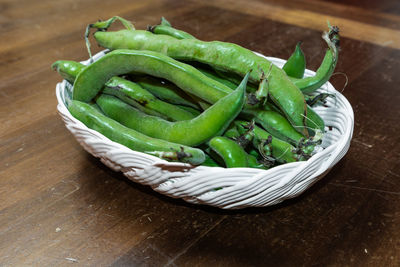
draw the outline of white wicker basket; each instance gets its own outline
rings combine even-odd
[[[274,205],[286,199],[296,197],[325,175],[345,154],[349,148],[354,126],[354,114],[351,106],[345,97],[337,91],[328,83],[318,90],[334,94],[336,98],[329,98],[326,106],[319,106],[314,109],[324,120],[327,126],[320,150],[307,161],[284,164],[267,170],[248,168],[227,168],[201,166],[195,167],[182,163],[169,162],[150,155],[134,151],[110,140],[101,134],[88,128],[70,114],[64,102],[71,97],[71,85],[65,80],[57,84],[56,93],[58,104],[57,108],[67,128],[84,148],[94,156],[99,158],[106,165],[116,171],[121,171],[131,180],[151,187],[156,191],[174,198],[181,198],[190,203],[204,204],[226,209],[236,209],[248,207],[258,207]],[[281,68],[285,61],[281,59],[266,57]],[[101,52],[94,57],[95,60],[103,56],[105,52]],[[313,76],[314,72],[307,70],[305,76]],[[218,191],[214,188],[223,188]],[[82,63],[89,64],[88,61]]]

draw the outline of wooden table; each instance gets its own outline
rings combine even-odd
[[[397,0],[363,1],[361,5],[354,1],[215,0],[211,1],[156,0],[142,1],[127,0],[107,1],[0,0],[0,77],[0,137],[0,266],[49,266],[74,264],[78,266],[129,266],[133,265],[210,266],[298,266],[400,266],[400,44],[400,6]],[[55,86],[61,79],[49,66],[57,59],[83,60],[88,58],[83,38],[86,24],[118,14],[133,21],[138,29],[157,23],[163,15],[176,26],[204,40],[222,40],[236,43],[266,55],[287,59],[299,39],[303,41],[302,47],[307,56],[307,67],[316,70],[326,49],[320,37],[327,20],[340,27],[342,37],[340,59],[336,71],[347,74],[349,84],[342,91],[345,81],[343,74],[334,76],[331,82],[351,101],[355,114],[355,129],[351,147],[347,155],[319,182],[301,196],[273,207],[228,211],[193,205],[161,195],[144,186],[131,182],[119,173],[111,171],[82,148],[64,126],[56,110]]]

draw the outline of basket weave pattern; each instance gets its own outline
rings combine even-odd
[[[57,84],[56,93],[58,104],[57,109],[67,128],[84,148],[94,156],[99,158],[107,166],[116,171],[120,171],[131,180],[142,184],[151,186],[157,192],[176,198],[181,198],[190,203],[204,204],[226,209],[236,209],[248,207],[258,207],[274,205],[286,199],[296,197],[325,175],[346,153],[349,148],[354,126],[354,114],[351,106],[345,97],[333,88],[329,82],[316,92],[327,92],[336,96],[327,99],[326,105],[315,107],[315,111],[323,118],[327,127],[322,144],[318,152],[306,161],[289,163],[266,170],[250,168],[227,168],[199,166],[195,167],[184,163],[168,162],[157,157],[134,151],[110,140],[101,134],[88,128],[70,114],[65,104],[71,97],[72,86],[65,80]],[[284,65],[284,60],[268,57],[274,64],[280,67]],[[313,76],[314,72],[307,70],[305,76]],[[105,53],[101,52],[93,58],[97,60]]]

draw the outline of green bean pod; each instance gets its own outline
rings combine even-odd
[[[186,92],[190,93],[210,103],[215,103],[221,98],[227,95],[231,90],[223,85],[204,75],[192,66],[180,62],[160,53],[152,51],[134,50],[121,49],[112,51],[87,67],[79,73],[75,81],[73,89],[73,99],[87,102],[94,98],[99,92],[106,81],[112,77],[132,72],[132,71],[142,73],[169,80]]]
[[[160,99],[173,104],[187,106],[195,108],[198,108],[198,106],[192,102],[190,100],[189,96],[180,89],[175,85],[167,81],[163,81],[154,77],[148,76],[130,76],[133,80],[145,89]]]
[[[117,90],[114,88],[103,87],[102,92],[109,95],[112,95],[120,99],[126,103],[136,108],[142,112],[143,112],[150,115],[157,116],[164,119],[171,120],[169,116],[163,114],[149,108],[148,108],[124,93],[124,92]]]
[[[306,60],[303,52],[301,49],[301,42],[298,42],[296,46],[295,50],[284,65],[282,69],[286,72],[287,75],[291,77],[300,79],[303,78],[306,67]]]
[[[154,138],[149,137],[134,130],[128,128],[102,114],[89,104],[74,100],[69,103],[68,109],[72,115],[83,123],[89,128],[99,132],[111,140],[126,146],[133,150],[157,156],[166,160],[186,162],[194,165],[198,165],[204,162],[205,158],[205,154],[202,150]]]
[[[319,140],[323,137],[322,136],[325,130],[325,125],[324,121],[313,109],[310,105],[307,105],[307,112],[306,123],[307,129],[309,133],[309,138],[307,139],[311,140],[311,139],[315,142]],[[269,110],[271,110],[280,113],[276,106],[275,106],[271,103],[267,103],[264,107],[264,109]],[[266,118],[264,117],[261,111],[261,114],[257,116],[262,119],[262,118]],[[264,119],[264,124],[270,122],[267,118],[265,121]],[[285,131],[281,134],[285,135]],[[298,138],[300,137],[297,134]],[[304,141],[307,142],[307,140]]]
[[[72,84],[73,84],[77,76],[86,66],[78,62],[62,60],[59,60],[52,64],[52,68],[56,70],[61,76]],[[136,101],[127,96],[123,93],[119,91],[105,88],[102,90],[108,91],[112,94],[116,96],[145,113],[157,116],[168,119],[168,117],[158,112],[148,108],[140,104]]]
[[[290,141],[291,136],[296,138],[297,142],[301,139],[300,135],[296,134],[293,130],[293,126],[288,125],[287,121],[281,127],[275,127],[275,123],[276,118],[275,114],[270,118],[266,116],[264,110],[273,111],[281,115],[279,120],[286,120],[280,112],[278,108],[272,103],[267,102],[263,107],[263,111],[258,111],[255,109],[251,110],[245,109],[242,113],[244,114],[253,112],[254,116],[258,118],[258,122],[265,128],[271,130],[271,132],[280,131],[276,136],[291,143],[296,145],[296,143]],[[319,140],[324,132],[325,124],[323,120],[313,109],[313,108],[307,105],[307,112],[306,123],[307,129],[309,133],[309,140],[313,139],[313,142]],[[281,136],[286,136],[290,138],[288,140]],[[303,141],[307,143],[307,140]]]
[[[278,68],[265,58],[258,56],[251,51],[235,44],[217,41],[209,42],[205,42],[195,39],[185,39],[179,40],[170,36],[164,35],[156,35],[147,31],[133,30],[122,30],[115,32],[105,32],[97,31],[94,36],[99,45],[111,49],[117,49],[122,48],[142,50],[158,51],[178,60],[191,61],[197,61],[209,65],[213,68],[219,70],[232,72],[242,77],[248,72],[250,72],[250,80],[255,83],[259,83],[262,76],[262,72],[266,73],[271,68],[269,79],[269,95],[272,100],[282,111],[292,124],[296,126],[296,130],[306,135],[308,134],[305,128],[306,105],[303,94],[289,79],[282,69]]]
[[[338,60],[339,50],[339,31],[338,27],[334,26],[330,27],[330,31],[327,33],[325,32],[322,37],[325,41],[329,47],[325,54],[324,58],[320,66],[317,70],[315,76],[300,79],[292,78],[292,82],[304,93],[310,93],[318,89],[329,80],[336,66]]]
[[[266,131],[255,125],[254,126],[253,130],[254,136],[252,139],[253,146],[257,149],[265,156],[271,156],[270,160],[275,161],[282,163],[293,162],[306,159],[304,157],[300,156],[296,153],[298,151],[295,147],[288,143],[275,137],[267,131]],[[247,127],[249,123],[245,121],[236,120],[235,123],[240,133],[245,133],[248,131]]]
[[[193,114],[176,106],[160,100],[139,85],[135,83],[119,77],[115,76],[106,82],[103,92],[107,94],[115,95],[122,100],[130,104],[133,102],[133,104],[137,103],[142,106],[147,108],[160,114],[165,118],[172,121],[189,120],[195,117]],[[136,107],[139,105],[133,105]],[[152,115],[158,115],[157,113]],[[145,113],[149,114],[148,112]]]
[[[148,28],[148,31],[152,32],[156,34],[162,34],[167,35],[179,40],[184,39],[198,39],[190,34],[181,30],[172,27],[170,23],[163,17],[162,17],[160,25],[153,26]],[[196,62],[185,62],[193,66],[205,75],[221,83],[234,90],[240,82],[240,79],[235,79],[235,83],[230,80],[220,76],[213,70],[203,64]],[[161,25],[167,28],[161,32],[153,30],[153,27],[157,27]],[[247,89],[248,91],[250,84],[248,84]]]
[[[230,139],[226,137],[221,136],[217,136],[212,138],[209,142],[210,148],[220,156],[223,160],[227,168],[242,167],[248,167],[248,159],[247,154],[242,147],[240,147],[237,143]]]
[[[73,84],[76,78],[76,77],[86,66],[78,62],[74,61],[62,60],[58,60],[52,64],[52,68],[58,72],[63,78],[72,84]]]
[[[174,122],[170,122],[157,117],[145,114],[135,109],[129,105],[112,96],[102,95],[96,98],[96,102],[105,114],[126,126],[149,136],[161,139],[190,146],[197,146],[209,140],[214,136],[222,134],[233,120],[238,115],[242,108],[244,103],[244,96],[248,75],[246,75],[243,81],[234,92],[222,98],[196,118],[190,120]]]
[[[216,71],[206,67],[203,64],[196,62],[185,62],[192,65],[200,71],[205,75],[221,83],[234,90],[240,82],[242,80],[238,78],[232,80],[228,78],[226,78],[224,74],[220,75]],[[151,27],[148,28],[148,30],[156,34],[164,34],[172,37],[178,39],[198,39],[190,34],[181,30],[172,27],[170,23],[163,16],[161,20],[161,25],[169,27],[169,30],[163,31],[162,33],[158,33],[151,30]],[[254,92],[258,90],[249,83],[246,90],[249,92]],[[202,64],[203,66],[198,66]]]
[[[191,119],[195,117],[192,113],[173,105],[159,100],[150,93],[131,81],[116,76],[108,80],[103,89],[103,92],[113,95],[128,103],[147,114],[158,116],[166,119],[175,121],[178,120],[184,120]],[[58,71],[64,79],[66,79],[73,84],[77,76],[86,66],[78,62],[59,60],[51,66]]]
[[[251,109],[247,109],[242,111],[242,117],[243,117],[249,120],[254,119],[255,122],[260,124],[263,128],[272,134],[273,136],[283,140],[297,146],[299,145],[299,143],[304,141],[304,136],[294,129],[294,128],[284,116],[277,112],[272,110]]]
[[[160,25],[156,25],[148,27],[148,31],[149,31],[156,34],[162,34],[171,36],[177,39],[195,39],[195,37],[188,33],[184,31],[179,30],[172,27],[170,23],[163,17],[162,17]]]

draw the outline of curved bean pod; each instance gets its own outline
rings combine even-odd
[[[205,154],[202,150],[162,140],[149,137],[134,130],[128,128],[102,114],[89,104],[74,100],[69,103],[68,109],[72,115],[83,123],[89,128],[97,131],[107,137],[111,140],[126,146],[133,150],[157,156],[166,160],[186,162],[194,165],[198,165],[204,162],[205,158]]]
[[[251,120],[252,118],[258,123],[266,130],[276,137],[297,146],[300,142],[304,141],[304,136],[299,133],[289,122],[286,118],[277,112],[273,110],[247,109],[242,112],[244,118]]]
[[[315,76],[302,79],[304,75],[306,62],[304,54],[300,47],[301,42],[298,43],[294,52],[282,68],[290,78],[292,81],[302,92],[307,93],[313,92],[327,82],[331,76],[338,60],[339,46],[339,39],[340,39],[338,27],[334,26],[333,27],[329,26],[330,30],[329,33],[324,33],[322,37],[327,42],[329,49],[326,53],[323,61],[317,71]],[[226,80],[237,84],[237,78],[231,77],[226,73],[219,71],[221,75],[225,76]],[[174,35],[166,33],[168,35],[174,38]],[[248,89],[252,88],[248,85]],[[175,29],[176,31],[180,30]]]
[[[296,46],[295,50],[289,58],[282,68],[286,73],[287,75],[291,77],[300,79],[303,78],[306,67],[306,62],[304,54],[300,47],[301,43],[302,42],[298,42]]]
[[[187,95],[180,89],[175,85],[171,83],[162,81],[154,77],[148,76],[131,76],[132,79],[142,87],[157,97],[163,100],[172,104],[182,105],[191,107],[198,108],[196,104],[192,103]]]
[[[184,31],[179,30],[172,27],[170,23],[163,17],[162,17],[160,25],[156,25],[148,27],[148,31],[149,31],[156,34],[162,34],[171,36],[178,39],[195,39],[195,37],[188,33]]]
[[[53,69],[55,69],[61,76],[72,84],[73,84],[77,76],[86,66],[78,62],[72,61],[63,60],[59,60],[52,64]],[[168,117],[160,113],[141,105],[136,101],[127,96],[120,91],[104,88],[102,89],[109,92],[109,93],[114,95],[145,113],[162,117],[167,119]]]
[[[297,130],[305,135],[309,134],[305,128],[306,105],[303,94],[289,79],[282,69],[278,68],[269,61],[255,54],[251,51],[235,44],[216,41],[210,42],[205,42],[195,39],[185,39],[179,40],[170,36],[164,35],[156,35],[147,31],[135,30],[123,30],[115,32],[96,32],[94,36],[100,46],[112,49],[126,48],[132,49],[158,51],[178,60],[192,61],[196,61],[207,64],[217,70],[234,72],[242,77],[250,70],[250,80],[255,83],[259,83],[262,76],[262,72],[267,73],[271,67],[269,82],[269,95],[272,100],[284,113],[291,123],[295,125]]]
[[[326,52],[323,60],[315,75],[310,77],[299,79],[291,78],[292,82],[304,93],[311,93],[319,88],[329,80],[336,66],[338,60],[339,50],[339,27],[333,26],[328,33],[325,32],[322,37],[327,44],[329,48]]]
[[[242,147],[241,147],[235,142],[229,138],[220,136],[217,136],[212,138],[209,142],[209,147],[220,156],[223,160],[227,168],[242,167],[248,167],[248,159],[247,154]]]
[[[135,107],[147,114],[158,116],[166,119],[175,121],[178,120],[184,120],[191,119],[195,117],[193,114],[178,107],[162,101],[158,99],[153,95],[142,88],[137,84],[116,76],[115,76],[108,80],[103,89],[103,92],[113,95]],[[59,60],[51,66],[58,71],[64,79],[66,79],[73,84],[77,76],[86,66],[78,62]]]
[[[134,50],[121,49],[112,51],[87,67],[79,73],[75,81],[73,89],[73,99],[88,102],[98,94],[102,87],[111,77],[116,76],[134,71],[135,72],[143,73],[168,80],[174,83],[180,88],[185,91],[205,100],[210,103],[215,103],[232,90],[204,75],[192,66],[180,62],[160,53],[152,51]]]
[[[55,62],[54,62],[51,67],[55,70],[66,80],[72,84],[73,84],[76,78],[76,77],[86,66],[78,62],[74,61],[63,60],[59,60]]]
[[[105,87],[103,91],[104,93],[113,95],[128,103],[138,103],[142,106],[147,108],[160,114],[165,118],[172,121],[189,120],[195,117],[193,114],[176,106],[158,99],[152,94],[143,88],[139,85],[135,83],[119,77],[115,76],[106,82]],[[157,113],[152,115],[158,115]]]
[[[264,130],[259,127],[254,125],[253,131],[254,135],[252,139],[253,146],[258,150],[262,149],[264,151],[261,151],[264,156],[272,156],[271,160],[274,161],[281,162],[279,163],[293,162],[306,159],[296,154],[297,150],[295,147],[288,143],[275,137],[267,131]],[[247,127],[249,123],[244,121],[235,120],[235,124],[238,128],[239,132],[244,133],[248,131]]]
[[[222,134],[233,120],[240,112],[244,103],[244,96],[248,75],[246,75],[243,81],[235,91],[225,97],[222,98],[196,118],[186,121],[170,122],[157,117],[147,115],[135,109],[127,104],[112,96],[102,95],[97,98],[96,102],[105,114],[126,126],[152,137],[163,139],[169,141],[191,146],[199,145],[207,141],[214,136]]]

